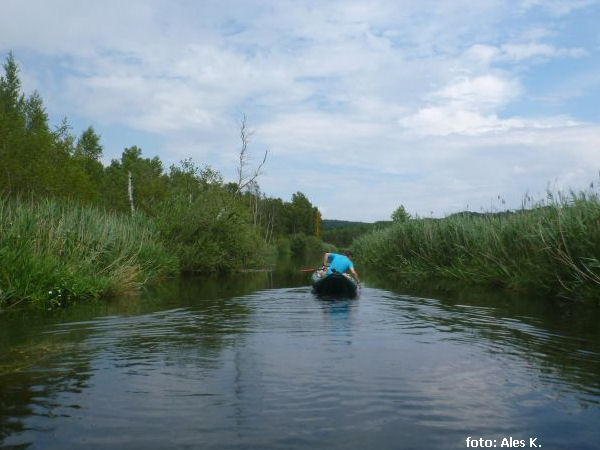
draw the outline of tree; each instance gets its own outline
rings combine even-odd
[[[265,229],[265,240],[268,244],[274,236],[279,236],[285,232],[285,217],[284,208],[285,210],[284,202],[279,198],[266,198],[263,200],[266,219],[264,227]]]
[[[89,126],[81,135],[77,142],[76,147],[76,153],[80,155],[84,155],[96,160],[99,160],[102,155],[103,151],[103,147],[100,143],[100,136],[98,136],[92,126]]]
[[[0,189],[20,191],[29,184],[29,177],[26,169],[21,163],[29,158],[23,158],[19,151],[25,140],[25,118],[23,113],[24,105],[24,98],[20,92],[21,84],[18,75],[18,67],[11,52],[4,65],[4,75],[0,77]]]
[[[26,129],[29,134],[41,134],[45,136],[49,135],[50,131],[48,124],[48,117],[41,97],[37,91],[33,91],[35,92],[28,98],[24,104],[26,124]]]
[[[24,98],[21,92],[21,83],[18,75],[19,69],[12,52],[10,52],[4,65],[5,75],[0,78],[0,104],[5,112],[16,109],[23,104]]]
[[[100,193],[104,176],[104,168],[102,164],[99,160],[102,155],[103,148],[100,142],[100,137],[95,131],[91,125],[82,133],[77,142],[73,151],[73,161],[81,171],[83,173],[89,187],[89,194],[81,198],[89,201],[98,202],[100,198]]]
[[[402,223],[407,221],[410,220],[411,216],[410,215],[406,210],[403,205],[401,205],[392,213],[391,218],[394,223]]]
[[[48,118],[41,97],[36,90],[27,100],[21,92],[21,83],[19,79],[19,69],[11,52],[3,66],[5,73],[0,79],[0,188],[15,193],[36,192],[40,194],[55,194],[62,195],[67,191],[63,188],[65,176],[64,172],[60,178],[52,172],[53,167],[63,167],[54,160],[55,139],[48,126]]]
[[[317,207],[314,207],[313,209],[315,217],[314,220],[314,233],[315,237],[320,238],[322,237],[322,217],[320,212]]]
[[[239,159],[239,165],[237,171],[238,175],[237,188],[237,194],[241,194],[242,190],[255,181],[260,174],[260,172],[267,159],[268,150],[266,150],[262,161],[251,175],[247,175],[246,167],[248,163],[247,147],[250,139],[254,132],[248,129],[246,116],[244,113],[240,126],[240,136],[242,145],[240,150]]]
[[[179,165],[172,165],[169,170],[168,179],[169,196],[183,196],[187,199],[189,204],[203,191],[212,186],[220,186],[222,183],[222,178],[219,172],[207,165],[201,167],[194,162],[191,157],[180,161]]]
[[[306,196],[301,192],[297,192],[292,195],[292,201],[289,207],[289,225],[290,227],[289,232],[294,233],[303,233],[309,235],[314,234],[314,225],[315,215],[313,210],[313,206]]]
[[[153,207],[166,197],[168,184],[168,177],[163,174],[162,163],[158,157],[151,158],[142,158],[142,150],[136,146],[124,149],[120,161],[112,160],[110,166],[106,168],[105,173],[103,191],[104,200],[107,206],[124,212],[130,210],[128,195],[128,175],[131,171],[133,183],[133,189],[135,193],[135,207],[149,214]]]

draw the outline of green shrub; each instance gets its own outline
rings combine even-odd
[[[298,233],[290,235],[290,246],[292,257],[293,258],[299,261],[307,262],[318,261],[322,255],[324,250],[323,243],[322,241],[314,236],[308,236],[303,233]]]
[[[193,199],[186,195],[173,196],[162,203],[157,210],[156,221],[165,245],[178,256],[181,270],[206,273],[217,272],[227,272],[247,268],[252,268],[264,265],[271,257],[271,250],[262,237],[258,228],[249,223],[248,213],[247,209],[238,204],[236,198],[220,189],[210,187],[200,193]]]
[[[322,248],[323,252],[332,253],[338,253],[340,250],[333,244],[325,242],[322,243]]]

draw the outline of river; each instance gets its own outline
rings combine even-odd
[[[4,311],[0,317],[0,446],[8,448],[63,449],[104,448],[139,449],[194,448],[208,449],[455,449],[486,446],[584,450],[600,448],[600,312],[599,308],[501,292],[444,289],[436,286],[408,290],[367,278],[359,298],[333,301],[313,296],[305,274],[288,273],[254,273],[221,279],[187,277],[165,282],[138,297],[78,304],[60,311]]]

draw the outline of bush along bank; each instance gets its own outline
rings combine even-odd
[[[548,194],[548,201],[530,208],[510,213],[488,214],[458,214],[442,219],[413,219],[361,237],[352,246],[356,258],[373,267],[410,280],[440,277],[465,281],[576,299],[600,299],[600,202],[597,192],[591,191],[561,195]]]
[[[252,224],[248,216],[249,212],[242,201],[216,184],[195,192],[193,196],[172,195],[159,205],[154,217],[162,239],[166,247],[178,258],[181,272],[220,273],[236,271],[242,269],[263,267],[274,263],[273,246],[267,243],[261,234],[259,227]]]

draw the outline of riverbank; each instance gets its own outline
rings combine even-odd
[[[26,304],[47,308],[63,307],[82,300],[103,298],[137,293],[143,286],[180,273],[202,273],[206,274],[227,273],[273,267],[277,259],[300,258],[304,259],[321,257],[322,242],[314,237],[301,234],[278,237],[273,245],[268,246],[252,228],[239,221],[223,221],[227,225],[198,228],[198,217],[189,218],[190,213],[179,215],[171,213],[169,221],[151,218],[142,213],[130,215],[58,199],[44,199],[37,201],[26,201],[19,198],[3,198],[0,205],[0,308]],[[186,227],[190,228],[195,225],[195,233],[186,233]],[[207,217],[210,212],[199,210]],[[189,208],[193,212],[200,208]]]
[[[44,200],[32,202],[15,199],[4,199],[0,204],[0,256],[2,263],[0,270],[0,306],[24,302],[53,307],[64,306],[76,300],[127,294],[137,291],[146,281],[178,273],[178,259],[168,252],[159,239],[158,231],[148,219],[141,215],[129,216],[104,211],[97,208],[53,200]]]
[[[458,214],[442,219],[414,219],[362,236],[354,242],[352,248],[358,261],[407,279],[422,279],[443,278],[459,280],[467,283],[489,285],[575,299],[597,300],[600,296],[600,200],[596,192],[581,192],[564,195],[549,195],[547,201],[519,211],[493,214]]]

